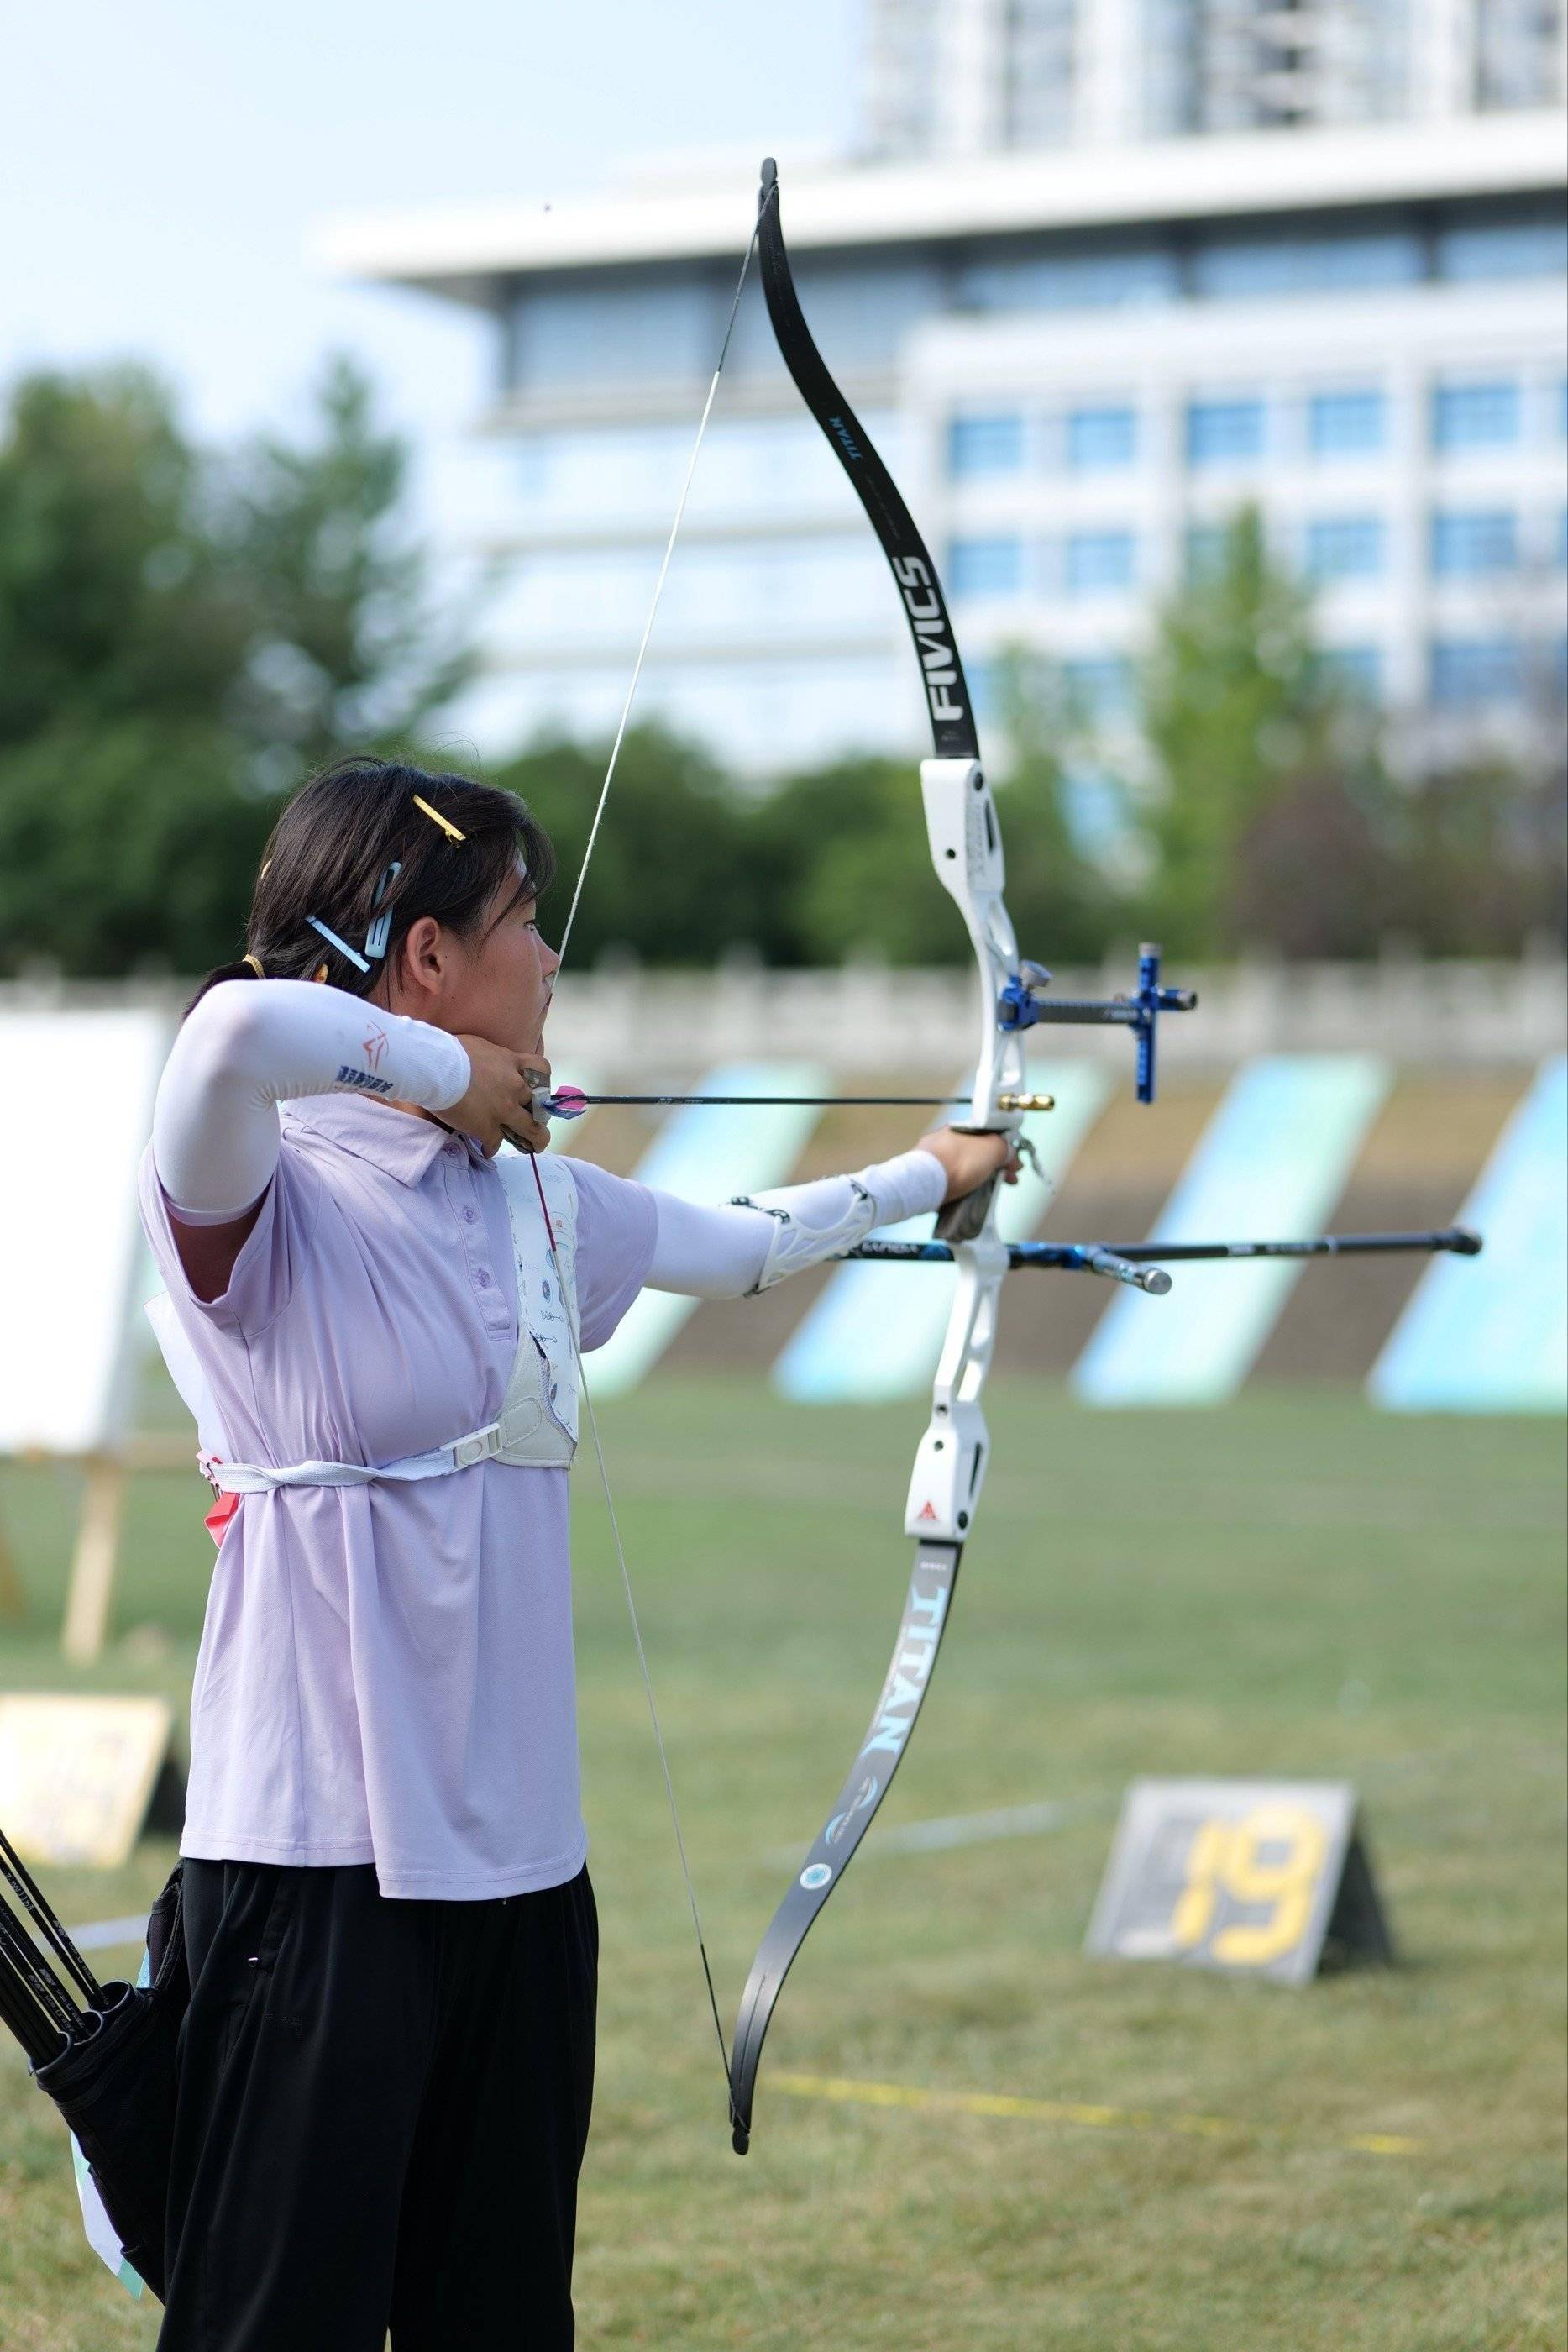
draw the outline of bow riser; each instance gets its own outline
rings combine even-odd
[[[954,1246],[958,1270],[956,1293],[934,1385],[932,1415],[915,1457],[906,1505],[905,1533],[920,1541],[936,1538],[961,1543],[967,1538],[988,1460],[988,1432],[978,1400],[994,1350],[1000,1291],[1010,1263],[1008,1247],[989,1226],[975,1240]]]
[[[1002,992],[1018,971],[1017,942],[1003,901],[1005,866],[1000,832],[990,789],[977,761],[930,759],[921,762],[921,785],[931,855],[936,873],[961,912],[976,955],[980,992],[980,1049],[972,1092],[971,1115],[965,1127],[1016,1133],[1022,1115],[998,1111],[998,1095],[1022,1091],[1026,1076],[1022,1033],[1003,1031],[997,1017]]]

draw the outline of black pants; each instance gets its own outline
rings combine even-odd
[[[383,2352],[389,2326],[394,2352],[567,2352],[574,2338],[570,2287],[577,2185],[591,2106],[598,1942],[596,1910],[587,1872],[559,1889],[485,1902],[384,1900],[371,1866],[312,1869],[186,1860],[183,1909],[193,2000],[183,2027],[168,2242],[169,2295],[157,2352]]]

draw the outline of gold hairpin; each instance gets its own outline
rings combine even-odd
[[[463,843],[466,838],[465,833],[416,793],[412,798],[415,806],[440,827],[454,843]]]

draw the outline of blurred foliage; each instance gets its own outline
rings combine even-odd
[[[369,383],[341,359],[326,368],[303,438],[258,436],[232,452],[201,453],[184,436],[168,389],[137,368],[26,377],[0,418],[0,973],[45,960],[79,977],[208,967],[237,953],[255,870],[281,800],[312,767],[350,749],[396,750],[440,767],[464,761],[442,739],[443,715],[476,668],[477,608],[437,618],[427,558],[403,523],[408,452],[378,425]],[[1142,932],[1189,961],[1260,949],[1300,958],[1371,956],[1391,933],[1429,953],[1508,955],[1533,932],[1563,930],[1562,761],[1479,761],[1414,778],[1385,766],[1375,714],[1328,677],[1315,647],[1309,594],[1270,555],[1260,517],[1244,510],[1228,529],[1217,564],[1160,609],[1138,680],[1136,727],[1107,745],[1052,662],[1016,650],[998,665],[1009,902],[1025,954],[1089,963]],[[864,753],[744,789],[698,746],[651,723],[628,733],[572,941],[578,960],[622,947],[650,963],[702,965],[744,945],[779,967],[873,955],[895,963],[963,963],[964,929],[931,868],[912,762]],[[526,799],[558,842],[562,877],[546,919],[560,930],[600,795],[608,748],[550,736],[487,770]],[[1085,840],[1086,786],[1102,820]]]
[[[650,723],[627,732],[612,787],[611,817],[601,831],[572,935],[573,961],[589,961],[611,945],[629,949],[650,962],[699,964],[758,934],[765,887],[747,843],[748,807],[702,750]],[[517,793],[546,828],[557,850],[559,875],[547,909],[546,929],[559,938],[604,781],[609,746],[585,746],[564,737],[541,740],[510,762],[487,766],[486,780]]]
[[[1157,789],[1143,815],[1150,874],[1145,925],[1183,958],[1213,961],[1252,949],[1296,959],[1371,957],[1393,935],[1431,955],[1513,955],[1531,935],[1564,935],[1563,765],[1561,709],[1534,712],[1537,754],[1389,771],[1375,712],[1322,661],[1314,642],[1310,592],[1270,551],[1258,509],[1246,507],[1231,520],[1215,562],[1157,612],[1155,644],[1140,675],[1140,730],[1155,764]]]
[[[1432,954],[1468,957],[1507,957],[1532,938],[1562,944],[1568,934],[1568,827],[1564,822],[1564,746],[1560,713],[1547,719],[1546,756],[1532,764],[1517,765],[1483,758],[1431,772],[1416,789],[1399,795],[1396,877],[1382,923]]]
[[[0,748],[28,741],[59,724],[211,720],[220,712],[245,659],[247,626],[241,596],[214,530],[204,469],[179,431],[168,394],[150,373],[129,367],[74,379],[48,373],[26,378],[14,392],[0,446]]]
[[[471,679],[477,663],[462,625],[441,628],[428,606],[426,554],[398,528],[410,460],[401,439],[375,430],[371,386],[354,364],[340,357],[329,362],[319,388],[316,437],[303,448],[264,435],[242,450],[234,467],[225,522],[232,577],[242,584],[250,627],[235,715],[280,786],[341,755],[346,747],[409,740]]]
[[[1347,902],[1341,872],[1325,870],[1322,880],[1336,905],[1301,909],[1293,898],[1311,881],[1300,860],[1302,830],[1322,822],[1341,852],[1376,866],[1381,783],[1347,698],[1336,693],[1313,647],[1309,594],[1290,572],[1271,560],[1260,514],[1247,507],[1228,525],[1216,561],[1160,607],[1153,648],[1141,671],[1139,719],[1162,789],[1145,818],[1154,858],[1153,911],[1166,948],[1186,960],[1214,960],[1276,937],[1279,916],[1292,919],[1298,935],[1337,939],[1338,948],[1297,948],[1296,952],[1354,952],[1363,877],[1356,872]]]
[[[140,970],[201,971],[240,951],[246,911],[275,807],[242,789],[242,768],[232,735],[210,723],[127,718],[103,722],[62,720],[0,753],[0,970],[13,971],[44,957],[73,976],[106,977]]]
[[[0,971],[46,959],[76,976],[112,976],[142,967],[199,971],[236,953],[257,863],[282,798],[309,767],[350,741],[377,748],[417,726],[470,674],[466,649],[435,644],[425,607],[425,557],[401,536],[398,517],[407,460],[400,443],[373,430],[369,387],[347,362],[333,362],[322,378],[308,440],[298,448],[264,436],[226,457],[204,457],[183,436],[169,391],[141,369],[28,376],[14,390],[0,434]]]

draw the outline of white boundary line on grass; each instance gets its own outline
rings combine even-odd
[[[936,1818],[889,1828],[866,1842],[865,1853],[888,1855],[939,1851],[998,1840],[1048,1833],[1074,1821],[1115,1811],[1120,1794],[1068,1801],[1046,1801],[974,1814]],[[768,1862],[786,1867],[799,1859],[800,1849],[794,1846],[775,1850],[767,1856]]]

